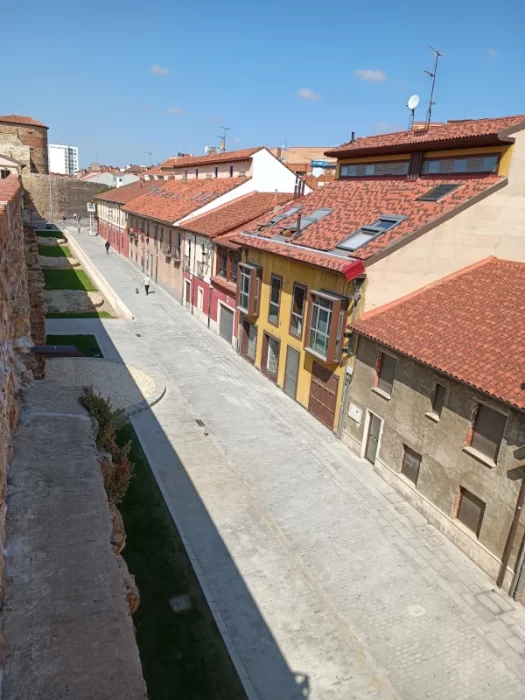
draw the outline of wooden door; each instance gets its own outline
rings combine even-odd
[[[314,361],[313,365],[311,385],[308,409],[310,413],[331,429],[334,428],[335,415],[337,402],[338,386],[338,377],[327,369]]]
[[[371,464],[375,463],[378,447],[381,424],[381,419],[374,414],[370,413],[369,425],[368,426],[367,440],[365,450],[365,457]]]

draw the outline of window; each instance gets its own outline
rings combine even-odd
[[[464,174],[486,172],[494,172],[497,168],[499,159],[498,155],[478,155],[460,158],[424,159],[422,166],[422,174]]]
[[[215,178],[218,178],[218,174],[219,170],[218,166],[215,166],[214,170],[214,174]]]
[[[389,161],[388,162],[340,165],[340,178],[350,177],[383,176],[402,176],[408,174],[409,161]]]
[[[389,396],[391,395],[396,372],[397,360],[390,355],[383,353],[379,353],[377,371],[377,381],[376,388],[383,392]]]
[[[237,267],[239,263],[239,254],[225,248],[219,247],[217,250],[217,275],[227,281],[236,284],[237,280]]]
[[[504,434],[506,420],[506,416],[484,405],[480,404],[475,418],[470,446],[496,462],[499,450],[500,444]]]
[[[259,307],[259,299],[260,281],[262,269],[257,266],[245,263],[239,263],[239,283],[237,291],[237,305],[240,310],[249,316],[254,316],[258,315]]]
[[[304,312],[306,301],[306,293],[307,291],[305,287],[294,283],[293,292],[290,325],[290,334],[300,338],[302,337]]]
[[[282,283],[282,278],[273,274],[271,277],[270,292],[269,308],[268,321],[274,325],[278,325],[279,318],[280,302]]]
[[[431,189],[423,195],[417,198],[417,201],[422,201],[435,202],[457,189],[460,186],[457,184],[442,184],[444,185],[439,185]]]
[[[229,176],[232,177],[233,177],[234,173],[234,169],[233,165],[230,165],[229,168]]]
[[[403,446],[404,450],[403,461],[401,470],[402,474],[415,484],[417,484],[418,477],[422,459],[421,455],[405,445]]]
[[[202,311],[203,309],[203,289],[200,287],[198,287],[197,292],[197,306],[198,310]]]
[[[308,313],[307,331],[305,341],[306,349],[331,364],[339,363],[342,341],[342,336],[344,324],[341,319],[341,312],[343,312],[343,321],[346,314],[348,300],[327,292],[312,291],[310,295],[310,301]]]
[[[466,527],[473,532],[478,538],[486,505],[485,503],[465,488],[460,487],[460,500],[457,515],[457,519]]]
[[[219,252],[218,261],[218,275],[223,278],[227,280],[228,268],[228,251],[222,247]]]
[[[262,371],[274,381],[278,380],[277,379],[280,350],[280,342],[275,338],[265,332],[263,340],[262,359]]]
[[[197,168],[195,168],[195,177],[198,178],[199,176],[199,169]]]
[[[446,391],[445,387],[439,384],[436,384],[433,397],[432,404],[432,411],[436,416],[440,417],[444,404],[445,397]]]
[[[353,251],[369,242],[384,232],[393,228],[405,220],[405,216],[383,215],[372,224],[362,227],[346,239],[337,245],[337,248],[345,250]]]

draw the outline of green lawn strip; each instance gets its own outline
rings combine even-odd
[[[56,245],[49,246],[43,245],[39,245],[38,248],[39,255],[46,257],[65,257],[72,258],[73,256],[70,250],[67,246],[63,245]]]
[[[103,356],[95,336],[90,334],[79,334],[75,335],[46,335],[46,345],[72,345],[88,357],[103,357]]]
[[[44,270],[45,290],[71,290],[98,291],[94,284],[88,276],[85,271],[76,269],[58,270],[52,270]]]
[[[81,312],[77,313],[69,312],[50,312],[46,313],[46,318],[82,318],[86,319],[91,318],[117,318],[110,313],[106,311],[90,311],[88,312]]]
[[[129,440],[133,441],[130,459],[135,465],[135,471],[125,498],[120,506],[127,535],[127,543],[123,553],[131,573],[135,575],[140,594],[140,606],[134,615],[139,651],[150,700],[172,700],[179,697],[188,700],[238,700],[247,698],[203,594],[177,530],[170,515],[132,426],[128,424],[117,433],[117,443],[122,444]],[[192,607],[188,610],[176,613],[171,610],[169,599],[180,595],[190,596]]]
[[[36,229],[35,232],[37,236],[63,239],[66,237],[62,231],[42,229]]]

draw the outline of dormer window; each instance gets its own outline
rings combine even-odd
[[[355,177],[386,176],[403,176],[408,174],[409,160],[403,161],[391,161],[370,163],[350,164],[344,164],[340,166],[339,178]]]
[[[428,158],[424,159],[422,167],[422,175],[443,174],[460,174],[487,173],[496,171],[498,165],[499,159],[498,155],[490,154],[492,155],[477,155],[460,157]]]
[[[336,247],[343,250],[353,251],[367,244],[372,240],[386,231],[390,230],[405,220],[405,216],[383,215],[372,224],[362,227],[346,239],[339,243]]]

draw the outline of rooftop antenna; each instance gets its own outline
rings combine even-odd
[[[435,57],[435,63],[433,72],[425,70],[424,72],[432,79],[432,83],[426,119],[426,128],[428,129],[431,121],[432,109],[434,104],[433,97],[436,79],[439,58],[443,55],[440,51],[430,46],[429,45],[429,50],[434,53]]]
[[[411,131],[413,126],[415,112],[420,100],[419,95],[415,94],[410,97],[408,101],[407,106],[410,111],[409,124],[408,130]]]
[[[217,135],[217,138],[221,139],[221,143],[219,147],[219,149],[222,153],[226,151],[226,141],[227,131],[231,130],[229,129],[231,128],[222,126],[218,128],[220,128],[224,131],[224,135]]]
[[[148,155],[149,155],[149,161],[150,167],[152,164],[152,152],[150,151],[146,151],[145,154]]]

